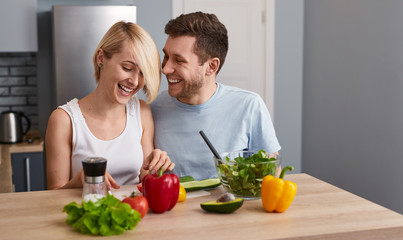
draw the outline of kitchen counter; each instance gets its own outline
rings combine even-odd
[[[43,140],[40,135],[38,131],[29,131],[25,136],[24,141],[20,143],[10,144],[0,144],[0,193],[7,192],[13,192],[12,173],[11,158],[11,154],[16,153],[42,152],[43,152]],[[25,139],[31,139],[33,142],[29,142]]]
[[[263,209],[260,199],[245,201],[243,206],[233,214],[216,214],[204,212],[200,207],[201,202],[212,200],[219,196],[223,191],[222,187],[211,190],[204,196],[189,198],[184,202],[179,203],[171,211],[160,214],[149,212],[135,228],[118,236],[107,237],[107,239],[234,239],[370,239],[403,239],[403,215],[395,212],[322,181],[306,174],[288,174],[285,178],[297,183],[298,191],[293,203],[285,213],[267,213]],[[3,239],[88,239],[88,236],[74,231],[72,227],[65,223],[66,214],[62,212],[63,206],[72,201],[81,202],[81,189],[58,190],[18,193],[6,193],[0,194],[0,232]],[[122,186],[121,189],[113,191],[115,195],[121,198],[132,191],[136,186]]]

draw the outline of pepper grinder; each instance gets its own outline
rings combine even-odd
[[[107,161],[105,158],[99,157],[93,157],[85,159],[82,162],[85,178],[85,181],[83,187],[83,191],[82,196],[84,201],[86,202],[90,201],[95,202],[100,199],[106,196],[108,191],[105,181],[105,176]]]

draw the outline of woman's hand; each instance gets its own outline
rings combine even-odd
[[[105,177],[105,181],[107,186],[108,191],[112,188],[117,189],[121,188],[120,187],[108,172],[106,171]]]
[[[84,184],[85,180],[85,177],[83,169],[81,169],[66,185],[61,188],[82,188]],[[117,189],[121,188],[120,187],[109,173],[106,170],[105,177],[105,181],[108,191],[112,188]]]
[[[69,182],[62,187],[61,187],[62,189],[75,188],[82,188],[84,183],[84,173],[82,168]]]
[[[161,167],[163,171],[163,172],[168,171],[172,171],[175,165],[170,159],[165,151],[161,151],[160,149],[154,149],[146,158],[144,163],[143,164],[143,168],[144,170],[148,170],[151,174],[154,174],[158,172]]]

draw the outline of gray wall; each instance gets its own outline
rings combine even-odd
[[[403,176],[402,172],[403,166],[402,150],[403,142],[403,53],[403,27],[403,1],[393,0],[380,1],[376,0],[305,0],[303,115],[303,144],[302,167],[303,171],[403,214]]]
[[[164,26],[171,18],[171,1],[163,0],[149,0],[145,1],[137,0],[104,0],[100,1],[86,0],[38,0],[37,4],[38,10],[38,45],[37,64],[38,98],[38,106],[39,130],[44,137],[48,119],[52,111],[57,107],[55,97],[52,93],[54,88],[52,77],[53,75],[52,68],[53,70],[52,59],[53,53],[52,36],[51,13],[53,5],[133,5],[137,6],[137,23],[148,31],[155,41],[162,57],[162,49],[165,43],[166,37],[164,33]],[[161,88],[166,88],[166,81],[163,76]]]
[[[303,46],[303,19],[304,15],[303,8],[303,1],[287,0],[277,0],[275,4],[275,38],[274,75],[275,79],[274,88],[274,125],[278,139],[282,148],[280,152],[283,161],[283,165],[290,165],[295,167],[294,173],[301,172],[302,109],[302,94]]]

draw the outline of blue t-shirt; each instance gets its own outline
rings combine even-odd
[[[246,149],[253,150],[264,150],[271,153],[281,149],[277,139],[270,115],[261,97],[256,93],[217,83],[217,89],[214,95],[205,103],[198,105],[191,105],[185,104],[170,96],[167,91],[162,92],[151,105],[155,127],[154,143],[156,148],[166,151],[171,160],[175,165],[173,172],[179,176],[192,176],[197,180],[217,177],[212,153],[199,133],[200,129],[204,132],[219,153]]]

